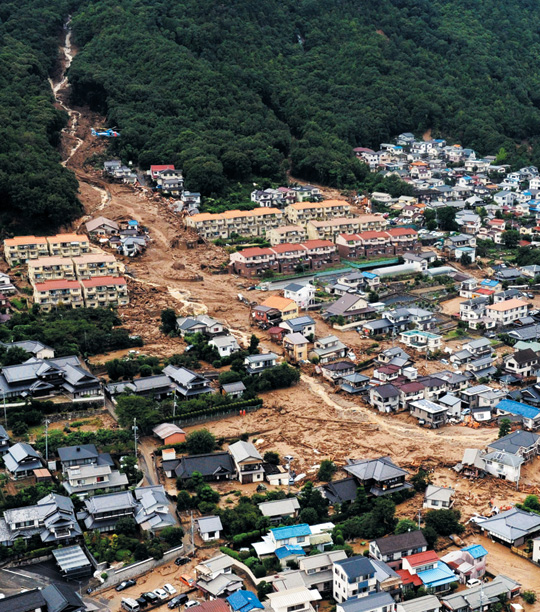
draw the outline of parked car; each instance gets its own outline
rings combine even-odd
[[[183,575],[179,577],[179,580],[184,584],[190,588],[191,588],[195,585],[195,581],[194,579],[184,575]]]
[[[471,588],[472,587],[480,586],[482,583],[482,581],[476,578],[472,579],[471,579],[466,582],[467,587]]]
[[[156,594],[152,592],[141,593],[141,597],[145,599],[149,604],[156,604],[159,600]]]
[[[121,583],[117,585],[115,590],[118,591],[122,591],[128,588],[137,584],[135,579],[130,579],[129,580],[121,582]]]
[[[136,600],[139,605],[139,606],[141,609],[146,608],[149,604],[149,602],[143,597],[139,597],[141,598],[137,598]]]
[[[178,567],[179,566],[189,563],[191,559],[188,557],[179,557],[175,559],[175,563]]]
[[[193,600],[189,600],[185,605],[185,609],[186,609],[198,606],[200,605],[200,602]]]
[[[163,590],[165,590],[169,595],[173,595],[177,593],[177,590],[170,584],[168,583],[163,586]]]
[[[168,595],[166,591],[158,588],[153,591],[156,596],[157,596],[159,600],[163,600],[167,599]]]
[[[188,596],[184,593],[183,593],[176,596],[168,602],[168,608],[172,609],[180,606],[186,604],[189,600]]]

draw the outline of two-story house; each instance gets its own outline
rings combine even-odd
[[[263,461],[261,456],[253,444],[243,441],[239,441],[229,446],[229,451],[233,459],[236,469],[238,479],[241,484],[262,481],[264,478],[264,470],[262,465]]]
[[[4,517],[0,521],[1,544],[11,547],[18,538],[29,539],[34,536],[38,536],[44,544],[60,544],[81,536],[82,532],[76,520],[73,503],[69,498],[52,493],[41,499],[34,505],[21,508],[8,509],[4,510]]]
[[[503,358],[504,368],[507,372],[515,376],[526,378],[532,376],[533,372],[537,369],[540,359],[537,353],[529,348],[516,351],[512,354]]]
[[[345,344],[343,344],[335,335],[331,335],[315,340],[314,347],[309,353],[309,359],[315,358],[319,360],[317,361],[322,364],[337,360],[346,356],[348,350]]]
[[[304,586],[300,586],[281,592],[269,593],[267,596],[269,603],[269,607],[272,612],[316,612],[312,603],[321,599],[320,593],[315,589],[309,589]],[[295,604],[290,604],[292,600]]]
[[[205,393],[212,393],[209,380],[203,376],[192,371],[186,368],[169,365],[164,368],[163,373],[170,378],[175,386],[177,392],[185,399],[191,399]]]
[[[373,558],[382,561],[394,569],[402,569],[403,558],[418,553],[427,551],[427,543],[421,530],[418,529],[397,535],[391,535],[371,541],[369,544],[369,555]]]
[[[244,361],[244,365],[248,374],[257,375],[268,369],[276,366],[277,360],[277,355],[271,351],[270,353],[251,355],[247,356]]]
[[[370,404],[378,410],[385,413],[396,412],[400,406],[400,392],[398,388],[391,384],[386,384],[370,388],[369,395]]]
[[[130,490],[121,492],[101,495],[96,495],[89,497],[84,500],[84,511],[82,514],[82,519],[87,531],[92,531],[97,530],[101,532],[110,532],[115,530],[117,521],[122,518],[134,516],[136,506],[136,502]]]

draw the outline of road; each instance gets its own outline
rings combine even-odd
[[[144,475],[144,479],[143,486],[152,486],[162,484],[158,471],[154,455],[155,448],[156,448],[154,439],[150,437],[140,437],[138,446],[139,454],[138,458],[139,466]],[[178,524],[178,519],[176,513],[176,505],[173,501],[169,500],[169,511]]]

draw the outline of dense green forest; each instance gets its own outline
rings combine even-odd
[[[351,146],[375,146],[404,130],[422,134],[426,129],[474,148],[481,153],[494,153],[503,145],[511,154],[512,162],[525,162],[539,152],[540,108],[540,2],[536,0],[362,0],[237,0],[225,3],[214,0],[117,0],[83,0],[72,21],[80,50],[69,72],[76,98],[107,114],[109,124],[121,130],[123,136],[111,146],[125,158],[147,167],[151,163],[173,162],[185,170],[188,188],[218,194],[234,182],[262,178],[281,180],[290,160],[293,175],[337,186],[353,185],[366,171],[351,157]]]
[[[81,209],[76,196],[78,186],[74,175],[60,165],[60,156],[57,149],[60,132],[66,120],[66,114],[55,109],[48,77],[56,64],[60,34],[68,9],[68,2],[64,0],[5,0],[0,3],[0,224],[4,232],[30,231],[49,232],[77,217]]]

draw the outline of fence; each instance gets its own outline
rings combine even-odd
[[[173,419],[171,422],[179,426],[184,427],[222,419],[229,418],[230,416],[239,415],[240,410],[244,410],[247,412],[253,412],[261,408],[263,404],[262,403],[252,406],[244,406],[241,408],[234,408],[209,414],[204,414],[193,417],[189,417]]]
[[[119,569],[109,568],[100,571],[106,571],[108,577],[104,584],[97,587],[96,591],[103,591],[115,586],[121,582],[128,579],[140,576],[147,573],[160,566],[170,562],[183,552],[183,545],[169,550],[164,553],[163,558],[158,560],[151,558],[125,566]]]
[[[511,546],[511,551],[515,554],[521,557],[523,557],[527,559],[531,559],[532,555],[532,552],[528,552],[525,550],[523,550],[513,546]]]

